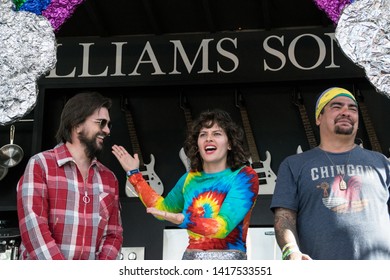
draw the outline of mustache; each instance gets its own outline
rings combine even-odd
[[[101,137],[105,138],[111,135],[109,134],[104,132],[100,132],[96,134],[96,137],[102,136]]]
[[[338,117],[334,120],[334,122],[335,124],[340,121],[347,121],[352,125],[356,124],[355,123],[350,117],[346,116],[340,116]]]

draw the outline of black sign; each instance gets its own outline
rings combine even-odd
[[[40,84],[49,87],[65,87],[70,85],[91,86],[112,86],[192,84],[229,83],[244,83],[278,81],[364,77],[364,72],[344,55],[338,45],[334,33],[334,29],[314,29],[307,29],[268,31],[247,31],[210,34],[200,34],[196,33],[175,35],[114,37],[106,38],[59,38],[57,52],[57,67],[40,80]]]

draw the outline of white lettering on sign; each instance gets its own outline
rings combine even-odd
[[[66,49],[72,56],[70,62],[68,57],[57,60],[57,66],[45,78],[77,78],[145,76],[165,76],[223,74],[231,74],[240,70],[241,75],[243,69],[239,69],[245,60],[244,67],[255,68],[263,72],[281,72],[288,66],[303,71],[311,71],[315,69],[334,69],[342,67],[335,62],[336,41],[334,33],[324,33],[322,36],[305,32],[287,40],[285,35],[272,35],[262,38],[247,39],[248,37],[243,38],[244,42],[239,45],[240,35],[234,38],[230,37],[201,39],[197,45],[193,46],[193,41],[191,41],[191,51],[186,44],[189,40],[167,40],[165,46],[160,40],[158,45],[152,39],[144,42],[137,41],[137,48],[128,41],[108,42],[114,48],[109,48],[100,42],[88,42],[78,43],[79,50]],[[61,74],[57,73],[57,69],[66,58],[66,70],[62,70]],[[310,52],[304,52],[302,56],[302,47],[310,41]],[[256,46],[250,43],[257,44],[262,40],[260,47],[256,53]],[[252,54],[245,50],[238,47],[247,48],[252,47]],[[57,49],[67,48],[60,42]],[[256,61],[262,63],[256,66]],[[79,58],[74,54],[81,54]],[[305,61],[305,65],[301,62]]]
[[[269,42],[272,40],[277,40],[280,44],[281,47],[285,47],[284,36],[279,37],[274,35],[266,38],[263,43],[263,47],[266,52],[280,60],[280,64],[279,67],[275,68],[270,67],[268,63],[266,57],[263,61],[264,71],[281,71],[285,67],[287,62],[287,58],[297,69],[304,70],[312,70],[317,68],[321,66],[325,59],[327,53],[327,49],[325,44],[323,40],[318,36],[313,34],[302,34],[293,39],[290,43],[288,47],[287,56],[281,51],[270,47]],[[297,44],[299,40],[306,37],[309,37],[314,39],[317,45],[317,49],[313,48],[311,53],[306,53],[307,56],[311,55],[316,56],[316,61],[313,65],[309,67],[305,67],[299,64],[296,55],[296,50]],[[339,68],[340,66],[336,65],[334,61],[334,44],[335,38],[334,33],[326,33],[324,34],[330,38],[330,64],[324,67],[327,68]]]

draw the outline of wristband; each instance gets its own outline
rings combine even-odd
[[[297,244],[293,243],[291,244],[286,244],[283,249],[282,254],[282,260],[284,260],[293,253],[296,252],[300,252],[299,247],[298,248]]]
[[[286,251],[289,247],[296,246],[298,245],[294,242],[290,242],[292,243],[287,243],[282,249],[282,253]]]
[[[137,169],[130,170],[126,172],[127,177],[130,177],[132,175],[140,172],[140,171],[137,167]]]
[[[289,256],[293,253],[295,252],[299,252],[301,251],[297,248],[299,247],[294,247],[292,248],[287,250],[282,256],[282,260],[286,260],[288,256]]]

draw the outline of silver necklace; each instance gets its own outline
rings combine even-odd
[[[341,180],[339,184],[339,189],[341,190],[345,190],[347,189],[347,185],[344,179],[345,175],[345,172],[340,173],[342,174],[337,174],[341,176]],[[328,159],[334,167],[335,169],[335,171],[337,171],[337,167],[336,166],[329,156],[327,152],[323,151]],[[350,156],[352,151],[350,151],[348,155],[347,161],[346,162],[344,166],[344,168],[347,168],[348,162],[349,164]]]

